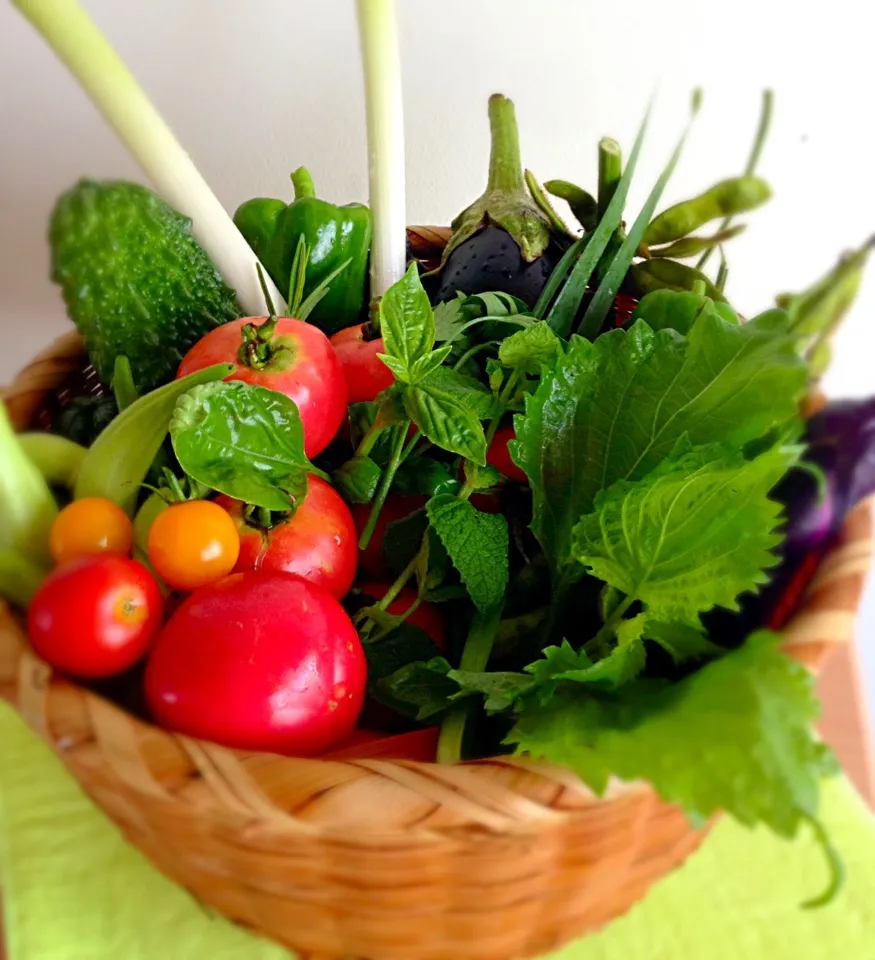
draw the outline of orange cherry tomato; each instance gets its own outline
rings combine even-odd
[[[229,574],[234,568],[240,549],[240,540],[236,526],[228,513],[214,502],[202,500],[193,500],[172,505],[157,516],[148,532],[147,551],[149,560],[156,573],[173,589],[191,591],[211,583]]]
[[[107,499],[94,497],[73,501],[59,513],[52,526],[49,539],[50,552],[58,566],[85,557],[107,553],[127,556],[131,551],[133,543],[133,530],[131,521],[127,515],[118,505]]]

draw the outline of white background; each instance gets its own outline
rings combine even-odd
[[[488,151],[487,95],[500,90],[517,102],[525,163],[542,179],[564,177],[594,188],[598,137],[613,135],[628,149],[647,100],[658,84],[658,104],[630,200],[630,211],[637,209],[668,156],[696,84],[705,88],[705,105],[665,200],[677,200],[743,168],[765,85],[776,90],[776,120],[759,170],[774,184],[775,200],[750,218],[749,231],[730,245],[729,297],[747,315],[767,306],[776,292],[802,288],[830,267],[840,252],[875,231],[875,149],[871,105],[875,84],[868,19],[860,0],[832,0],[828,5],[792,5],[783,0],[626,0],[614,4],[584,0],[400,0],[407,150],[409,223],[445,223],[483,189]],[[84,0],[87,7],[143,84],[228,210],[253,195],[291,196],[288,173],[302,163],[311,169],[321,196],[339,202],[366,198],[366,155],[359,55],[352,0]],[[6,0],[0,2],[0,383],[67,325],[57,292],[49,283],[45,230],[53,199],[79,176],[140,178],[137,168],[59,63]],[[872,353],[875,342],[875,265],[841,333],[827,387],[834,396],[875,393]],[[859,631],[869,687],[875,700],[875,596],[871,590]]]

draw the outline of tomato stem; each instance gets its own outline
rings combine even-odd
[[[359,541],[359,550],[365,550],[369,544],[384,504],[401,462],[409,420],[405,420],[399,425],[392,428],[395,434],[390,461],[383,473],[378,490],[373,502],[371,512],[367,523]]]
[[[495,637],[500,621],[503,604],[500,603],[485,611],[476,611],[472,619],[461,657],[459,667],[460,671],[482,672],[486,669],[490,658]],[[449,712],[442,723],[438,741],[437,756],[437,763],[456,763],[462,759],[464,740],[468,720],[474,711],[475,703],[469,699]]]

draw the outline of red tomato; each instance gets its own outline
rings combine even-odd
[[[283,393],[296,402],[303,424],[305,452],[308,457],[315,457],[332,441],[346,415],[347,401],[343,368],[326,336],[316,327],[293,318],[280,318],[277,322],[272,341],[262,346],[266,357],[247,362],[242,353],[243,329],[247,324],[262,325],[268,318],[250,317],[231,321],[207,333],[185,356],[177,373],[178,378],[218,363],[233,363],[237,369],[225,380],[239,380]]]
[[[380,393],[394,383],[394,376],[377,355],[385,352],[382,337],[366,341],[363,337],[364,324],[346,328],[334,334],[330,341],[342,366],[347,385],[348,403],[372,401]]]
[[[516,482],[528,484],[528,478],[522,470],[511,458],[507,444],[515,439],[515,432],[511,423],[498,428],[487,452],[486,462],[496,469],[504,476]]]
[[[385,531],[389,523],[405,518],[417,510],[425,506],[427,498],[423,496],[407,496],[389,495],[380,514],[368,547],[359,554],[359,568],[362,573],[379,581],[393,578],[383,555],[382,542]],[[351,509],[356,531],[360,537],[368,521],[371,510],[371,504],[353,504]]]
[[[325,755],[325,759],[338,760],[371,759],[383,759],[406,760],[435,763],[438,738],[441,728],[431,727],[395,735],[387,735],[385,731],[359,729]]]
[[[290,519],[280,522],[268,530],[247,524],[242,503],[223,496],[215,501],[231,514],[240,536],[240,548],[235,569],[236,573],[248,570],[280,571],[295,574],[321,587],[339,599],[347,594],[355,577],[358,558],[357,535],[350,509],[332,486],[312,474],[308,479],[307,493]]]
[[[262,750],[302,756],[316,755],[347,738],[354,728],[365,696],[366,660],[357,632],[339,602],[324,590],[291,574],[251,572],[235,574],[193,593],[174,614],[158,638],[145,670],[146,702],[160,724],[175,731],[243,750]]]
[[[142,658],[160,628],[163,614],[163,600],[156,580],[142,565],[125,557],[109,554],[84,558],[57,569],[43,583],[28,609],[28,632],[35,651],[54,668],[78,677],[95,679],[108,677],[126,670]]]
[[[445,642],[443,621],[437,607],[424,600],[405,622],[424,631],[441,651],[445,651]],[[395,616],[402,616],[417,599],[417,591],[406,587],[401,589],[397,597],[388,605],[387,612]],[[382,600],[389,588],[389,584],[366,582],[357,586],[362,593],[376,601]]]

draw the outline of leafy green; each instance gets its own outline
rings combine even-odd
[[[497,415],[499,410],[497,402],[493,394],[476,379],[447,367],[437,367],[423,381],[424,386],[452,396],[480,420],[487,420]]]
[[[526,413],[515,420],[517,442],[511,444],[512,456],[528,477],[533,494],[533,530],[547,555],[554,577],[562,577],[571,555],[571,531],[580,517],[592,510],[596,494],[621,479],[642,479],[671,453],[684,435],[695,445],[718,442],[740,446],[793,419],[808,378],[805,367],[797,354],[792,336],[775,316],[737,326],[708,311],[698,318],[686,339],[669,330],[654,332],[641,320],[628,331],[615,330],[591,342],[574,337],[549,376],[542,377],[538,390],[526,398]]]
[[[646,294],[639,302],[630,320],[630,326],[638,320],[644,320],[653,331],[672,329],[683,335],[687,335],[701,314],[712,311],[729,323],[739,324],[739,318],[728,304],[716,302],[704,296],[692,292],[663,289]]]
[[[435,342],[435,331],[434,316],[429,300],[420,280],[417,263],[412,263],[403,278],[388,289],[381,300],[379,309],[380,331],[386,352],[381,357],[400,381],[415,382],[418,376],[414,369],[415,363],[430,354]]]
[[[244,502],[270,510],[286,511],[294,507],[306,493],[308,473],[318,473],[305,456],[302,424],[296,404],[282,393],[238,381],[205,384],[188,391],[178,401],[170,423],[170,434],[176,456],[186,474],[208,487]]]
[[[483,612],[501,602],[508,582],[508,551],[509,541],[507,521],[500,515],[480,513],[470,502],[445,494],[441,494],[429,500],[426,510],[432,527],[440,539],[459,574],[474,604]]]
[[[660,622],[651,620],[645,624],[645,637],[661,646],[673,659],[676,663],[683,663],[690,660],[711,659],[724,655],[725,650],[709,640],[703,631],[689,624]]]
[[[780,636],[761,631],[748,639],[744,645],[674,685],[659,687],[642,681],[625,686],[613,697],[582,697],[572,688],[562,688],[546,703],[528,700],[507,740],[520,752],[571,767],[595,791],[602,795],[612,775],[626,781],[646,779],[666,802],[678,803],[699,822],[723,809],[748,826],[762,821],[783,836],[793,836],[801,822],[816,815],[820,778],[836,769],[830,750],[815,738],[811,726],[819,712],[812,678],[805,668],[779,651]]]
[[[356,455],[345,463],[332,474],[332,478],[335,484],[349,502],[366,504],[372,501],[376,493],[382,474],[380,466],[367,456]]]
[[[546,323],[536,323],[516,333],[504,340],[499,349],[499,359],[503,365],[521,372],[535,375],[540,373],[543,367],[551,366],[562,349],[561,341]]]
[[[733,446],[707,445],[668,459],[639,481],[621,480],[596,496],[594,512],[581,519],[574,532],[574,555],[593,575],[617,588],[628,598],[642,601],[648,614],[658,620],[698,624],[698,614],[717,605],[737,610],[736,597],[768,581],[765,571],[778,561],[772,550],[783,539],[777,532],[783,508],[767,495],[798,457],[798,449],[775,448],[748,462]]]
[[[455,453],[479,463],[485,463],[486,449],[485,435],[479,417],[457,396],[427,382],[411,385],[404,390],[403,399],[405,412],[428,440],[445,450]]]
[[[363,645],[367,661],[368,684],[370,689],[375,690],[380,679],[389,676],[410,663],[418,661],[427,662],[438,656],[439,652],[433,640],[422,630],[405,621],[381,639],[373,642],[364,641]]]
[[[422,496],[429,497],[437,493],[456,493],[461,486],[460,481],[453,477],[445,464],[428,456],[409,456],[399,467],[393,486],[393,493],[403,496]]]
[[[458,686],[448,675],[452,666],[440,656],[426,662],[419,661],[407,664],[393,673],[379,679],[374,685],[375,695],[382,701],[418,720],[425,720],[445,712],[451,704],[451,700],[458,691]]]
[[[489,292],[471,296],[460,293],[454,299],[437,304],[434,311],[436,341],[451,344],[464,335],[467,331],[475,326],[493,321],[517,327],[530,325],[535,319],[529,314],[528,308],[524,302],[506,293],[500,292]]]

